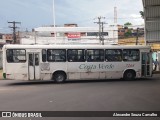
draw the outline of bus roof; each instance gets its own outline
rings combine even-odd
[[[3,49],[148,49],[152,48],[150,46],[140,45],[19,45],[7,44],[9,45],[5,45],[4,44]]]

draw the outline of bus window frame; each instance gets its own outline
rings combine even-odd
[[[46,49],[42,49],[42,62],[47,62],[47,50]],[[45,54],[43,54],[43,51],[45,51]],[[44,55],[46,56],[43,56]],[[45,59],[45,60],[44,61],[44,59]]]
[[[140,49],[123,49],[122,54],[123,58],[122,58],[124,62],[136,62],[140,61],[140,56],[141,52],[140,54]],[[124,50],[137,50],[138,52],[138,59],[136,60],[132,59],[134,60],[127,60],[129,59],[125,60],[124,57]],[[132,57],[134,57],[133,55]]]
[[[108,62],[122,62],[123,60],[123,53],[122,55],[123,51],[122,49],[105,49],[105,61]],[[119,50],[121,54],[120,55],[121,59],[120,57],[121,60],[113,60],[115,61],[111,60],[107,60],[106,55],[107,55],[106,52],[108,50]]]
[[[67,52],[67,60],[68,62],[85,62],[86,60],[86,50],[84,49],[68,49]],[[70,60],[69,50],[70,51],[71,50],[82,50],[83,55],[83,59],[82,60],[78,59],[77,61],[76,60],[71,58]],[[79,54],[77,54],[77,56],[78,58]]]
[[[86,52],[86,61],[89,62],[104,62],[105,58],[105,50],[103,49],[87,49]],[[90,50],[94,50],[92,51],[96,50],[100,50],[98,51],[102,50],[103,52],[103,57],[102,55],[103,59],[102,61],[101,59],[99,60],[94,60],[93,58],[93,61],[91,57],[93,56],[88,55],[88,51]],[[101,55],[99,53],[99,59],[100,57]],[[95,58],[95,55],[94,56]]]
[[[26,49],[6,49],[6,58],[7,63],[26,63],[27,59],[26,54]],[[17,56],[15,56],[13,51],[16,50],[14,51],[19,50],[24,50],[25,54],[24,52],[24,55],[23,54],[19,54],[21,57],[23,55],[24,58],[25,56],[25,60],[20,60],[19,61],[18,56],[16,53]],[[13,59],[11,61],[8,61],[8,54],[7,51],[10,51],[8,50],[12,50],[12,56],[9,56],[9,57]],[[13,60],[16,59],[17,59],[17,61]],[[15,57],[16,58],[14,58],[14,57]]]
[[[47,49],[47,61],[50,62],[66,62],[67,60],[66,49]],[[64,52],[65,55],[65,59],[61,61],[55,60],[57,59],[52,60],[49,60],[50,54],[49,56],[49,52],[48,54],[49,50],[64,50],[65,54]],[[54,55],[55,58],[57,55]],[[59,54],[59,56],[60,56],[60,55]]]

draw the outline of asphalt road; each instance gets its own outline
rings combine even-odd
[[[115,80],[105,80],[81,81],[69,81],[63,84],[57,84],[50,81],[34,82],[29,82],[13,80],[0,80],[0,111],[160,111],[160,75],[154,75],[152,79],[141,79],[133,81]],[[73,118],[73,120],[79,119],[77,118]],[[42,118],[45,120],[49,118]],[[50,118],[52,120],[54,118]],[[109,119],[103,118],[107,120]],[[28,120],[30,119],[25,118]],[[55,119],[58,120],[59,118]],[[96,118],[91,119],[93,120]]]

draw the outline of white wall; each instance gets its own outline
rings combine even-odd
[[[0,69],[3,68],[3,58],[2,60],[3,57],[3,53],[1,49],[0,51]]]
[[[77,40],[68,40],[68,38],[64,36],[59,36],[59,34],[69,33],[76,32],[98,32],[99,30],[99,28],[97,27],[55,27],[57,28],[51,27],[38,27],[40,28],[35,28],[35,35],[33,32],[33,36],[31,36],[28,38],[22,38],[20,43],[23,44],[70,44],[74,43],[87,44],[101,44],[98,36],[81,36],[81,38]],[[109,26],[104,28],[104,32],[108,32],[108,36],[105,36],[105,44],[117,44],[118,42],[118,27],[116,26]],[[56,30],[56,33],[57,37],[55,38],[51,36],[51,33],[54,33]]]

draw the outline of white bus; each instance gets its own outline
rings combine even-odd
[[[6,79],[27,80],[53,80],[56,82],[63,82],[66,80],[77,80],[110,79],[118,79],[123,78],[127,80],[132,80],[136,78],[148,77],[152,77],[152,61],[151,50],[149,46],[124,46],[114,45],[110,46],[102,45],[4,45],[3,50],[3,75]]]

